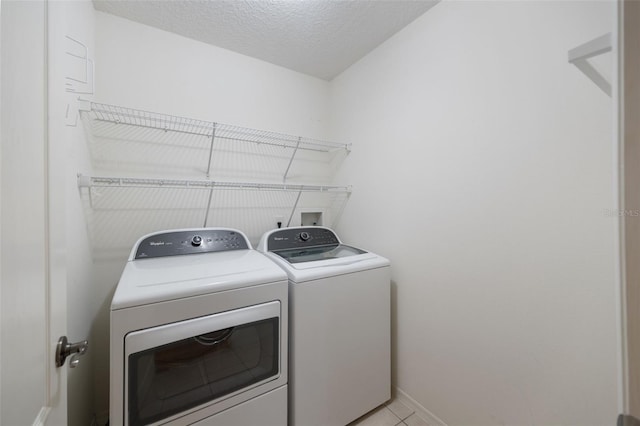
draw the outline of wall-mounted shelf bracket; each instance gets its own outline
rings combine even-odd
[[[602,90],[609,96],[611,96],[611,84],[588,60],[593,57],[606,53],[612,50],[612,36],[610,32],[572,49],[568,53],[568,61],[578,68]]]
[[[83,112],[87,112],[91,111],[91,102],[80,97],[76,97],[75,101],[71,101],[67,104],[66,108],[65,119],[66,125],[72,127],[76,127],[78,121],[79,113]]]
[[[82,97],[78,97],[76,103],[77,101],[77,107],[79,112],[90,112],[91,110],[91,101],[87,99],[83,99]]]

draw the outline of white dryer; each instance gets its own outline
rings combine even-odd
[[[252,249],[245,235],[235,229],[209,228],[166,231],[145,236],[135,244],[114,295],[111,307],[110,348],[110,425],[217,425],[234,426],[263,425],[284,426],[287,421],[287,393],[288,299],[286,274],[261,253]]]
[[[332,229],[321,227],[298,227],[273,230],[263,235],[258,247],[287,272],[289,279],[289,337],[290,341],[289,362],[289,424],[295,426],[343,426],[390,399],[390,264],[388,260],[375,254],[342,244]]]

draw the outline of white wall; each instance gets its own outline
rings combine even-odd
[[[102,13],[96,12],[96,101],[145,110],[317,138],[325,138],[327,129],[329,86],[327,82],[228,51]],[[89,226],[100,230],[100,238],[93,238],[98,247],[104,238],[116,242],[114,251],[102,252],[95,259],[96,273],[94,279],[96,290],[93,301],[93,307],[96,317],[92,336],[96,376],[96,406],[99,413],[108,409],[108,317],[111,298],[131,246],[143,233],[175,227],[202,226],[200,215],[195,220],[188,209],[179,210],[180,202],[192,202],[191,196],[164,191],[151,195],[122,191],[119,200],[112,199],[117,210],[107,213],[100,211],[88,212],[91,218]],[[145,209],[140,199],[156,203],[162,211],[160,217]],[[162,152],[149,149],[148,163],[155,163]],[[122,173],[141,174],[141,170],[118,170]],[[119,201],[126,203],[117,212]],[[215,222],[210,222],[210,226],[220,226]]]
[[[355,143],[339,180],[352,182],[354,190],[338,228],[343,239],[391,258],[394,301],[394,380],[398,388],[450,425],[534,424],[591,425],[613,424],[617,413],[617,384],[615,219],[604,216],[604,209],[615,209],[614,149],[611,100],[567,61],[567,50],[613,29],[613,2],[479,2],[443,1],[338,77],[331,85],[332,138]]]
[[[325,136],[327,121],[327,82],[248,57],[97,11],[97,46],[100,64],[97,69],[97,98],[102,102],[176,115],[298,135],[320,138]]]

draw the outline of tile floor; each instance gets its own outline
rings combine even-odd
[[[414,411],[396,399],[394,399],[370,412],[351,423],[347,426],[430,426],[423,419],[417,416]]]

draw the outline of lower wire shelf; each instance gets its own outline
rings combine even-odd
[[[281,184],[246,182],[236,182],[205,180],[191,180],[144,178],[120,177],[103,177],[89,176],[78,174],[78,188],[109,187],[153,188],[194,189],[219,189],[284,191],[297,192],[332,192],[351,193],[351,186],[306,185],[296,184]]]
[[[351,186],[316,185],[248,182],[108,176],[91,176],[78,173],[77,182],[89,225],[89,236],[96,255],[123,251],[132,244],[132,237],[163,229],[219,226],[242,229],[255,244],[265,231],[281,225],[287,227],[301,224],[303,213],[321,214],[320,224],[331,226],[336,224],[351,194]]]

